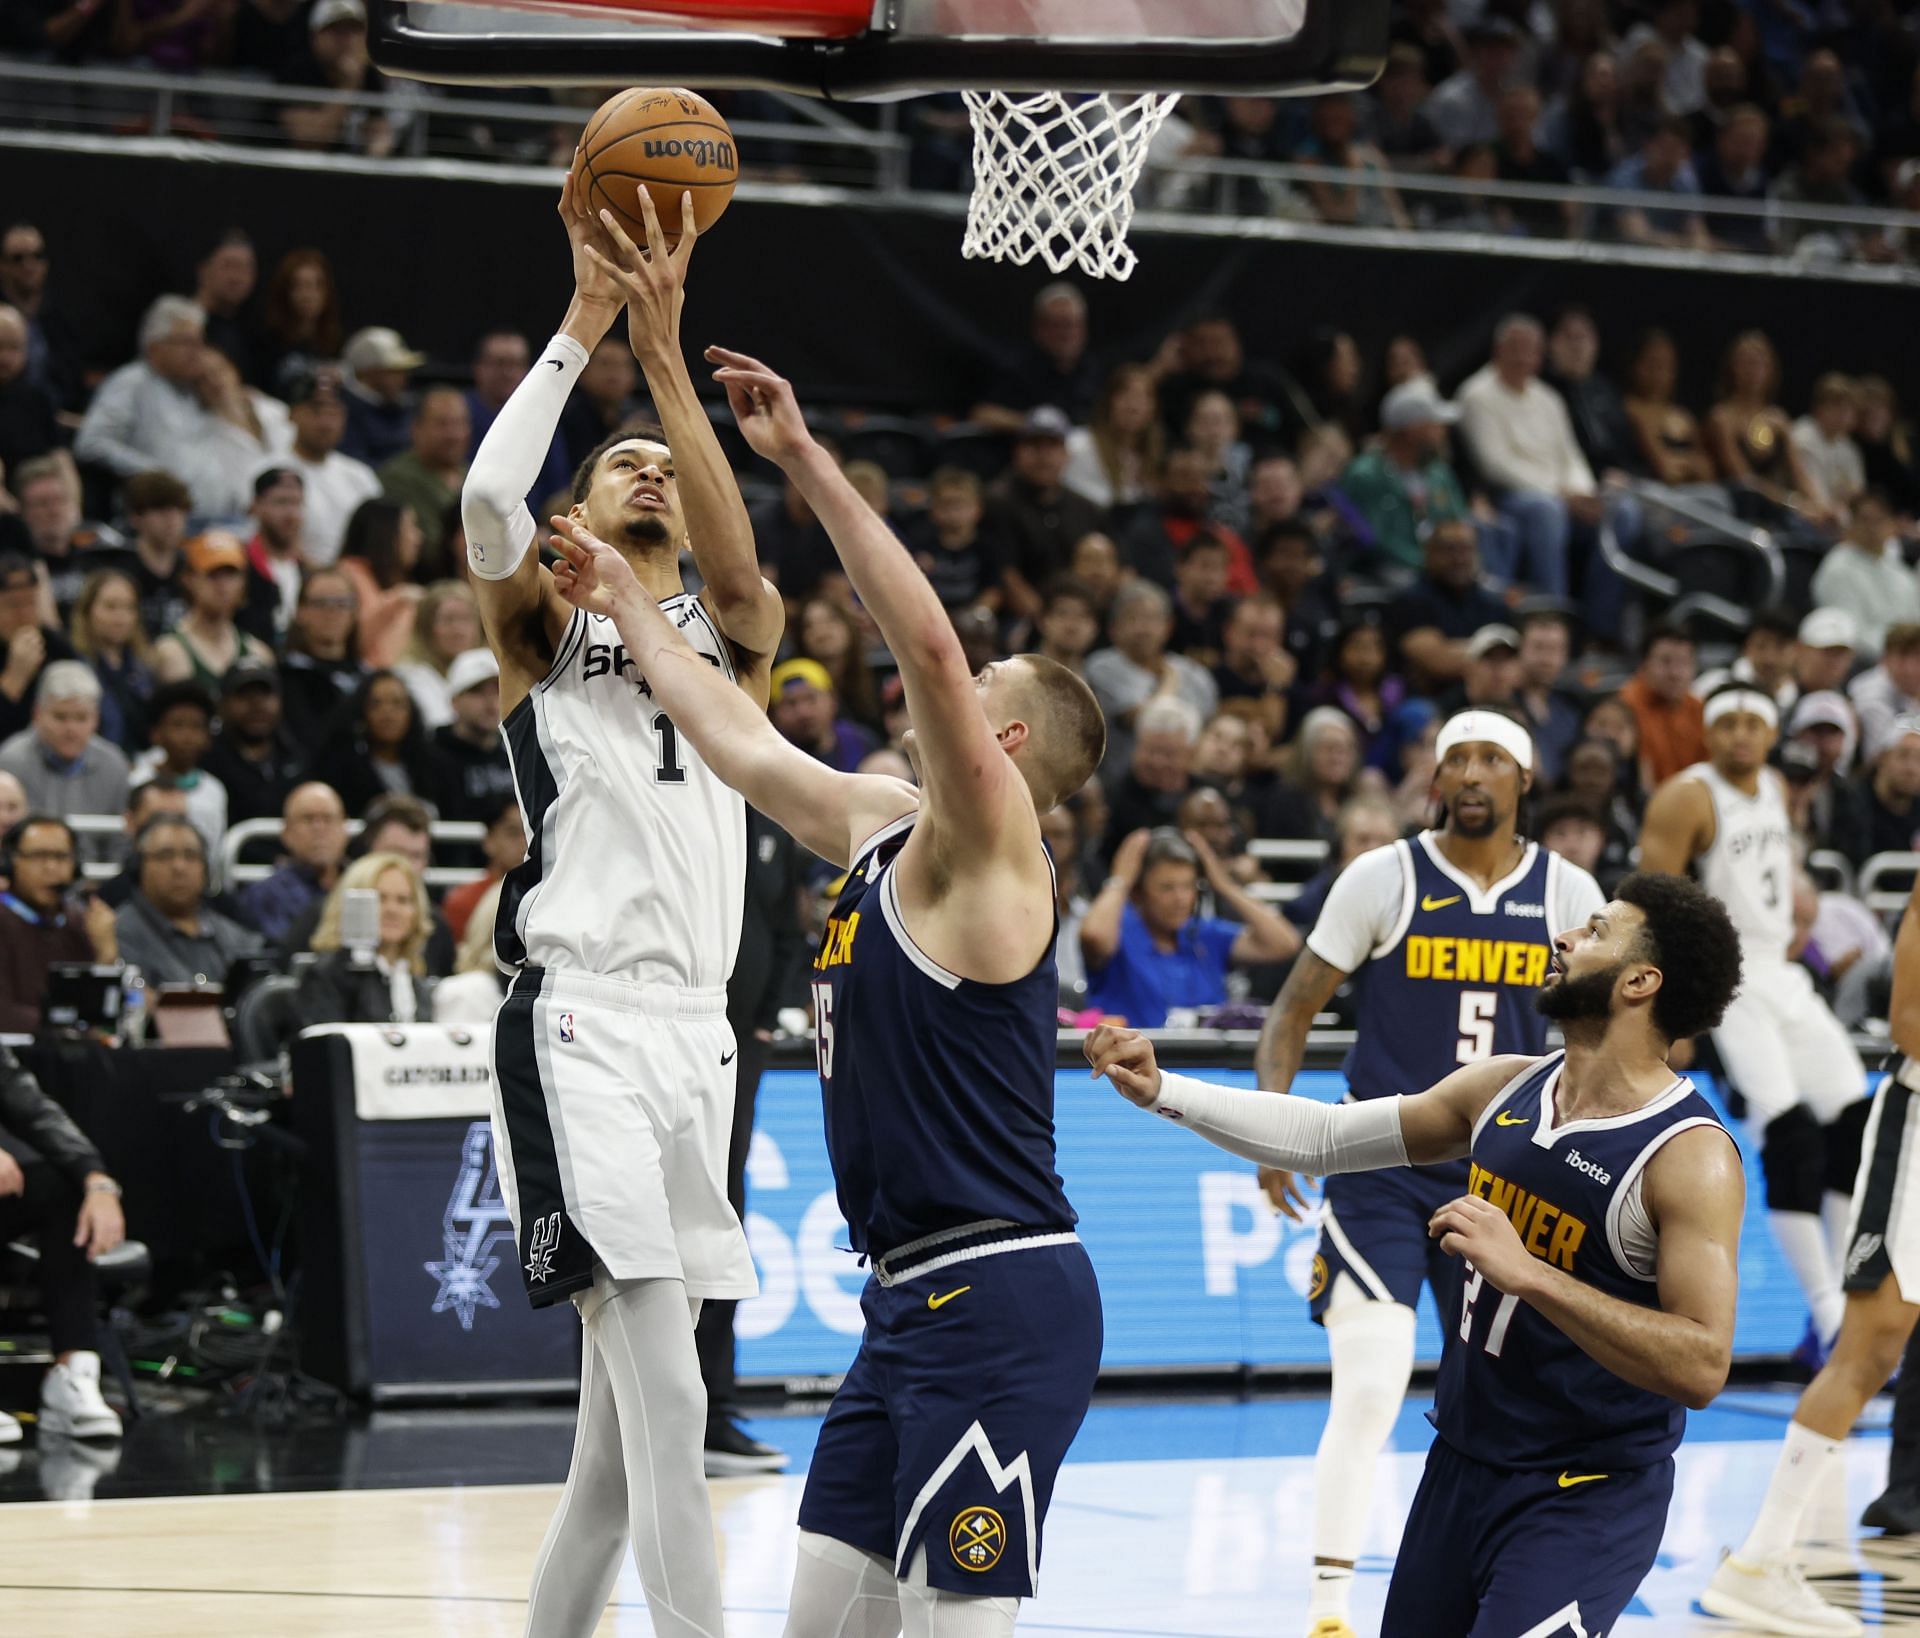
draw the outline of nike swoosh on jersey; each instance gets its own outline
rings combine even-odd
[[[1423,895],[1420,907],[1423,911],[1437,911],[1462,901],[1465,895],[1457,895],[1437,900],[1429,896]]]
[[[1564,1489],[1590,1482],[1594,1482],[1608,1478],[1607,1474],[1595,1474],[1573,1475],[1563,1472],[1558,1478],[1558,1487]]]
[[[1496,1117],[1496,1125],[1504,1127],[1523,1126],[1530,1123],[1527,1117],[1510,1116],[1504,1112],[1500,1112]]]
[[[937,1310],[958,1296],[971,1290],[970,1284],[944,1294],[928,1294],[927,1305],[930,1310]]]

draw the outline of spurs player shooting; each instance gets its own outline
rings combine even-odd
[[[1853,1616],[1822,1601],[1791,1562],[1806,1508],[1844,1461],[1844,1441],[1867,1404],[1892,1376],[1920,1314],[1920,1177],[1912,1151],[1912,1134],[1920,1125],[1915,1095],[1920,1086],[1920,884],[1910,894],[1896,941],[1889,1023],[1894,1050],[1874,1096],[1849,1222],[1845,1314],[1831,1357],[1804,1391],[1796,1407],[1761,1513],[1739,1550],[1725,1558],[1699,1600],[1705,1609],[1757,1632],[1790,1635],[1858,1635],[1863,1627]]]
[[[1686,1411],[1715,1398],[1730,1369],[1744,1181],[1739,1155],[1709,1103],[1667,1064],[1673,1043],[1713,1025],[1740,983],[1740,943],[1724,908],[1691,880],[1636,873],[1584,925],[1553,937],[1553,968],[1535,1003],[1563,1027],[1566,1049],[1543,1057],[1504,1056],[1463,1067],[1426,1092],[1328,1106],[1158,1072],[1149,1040],[1105,1026],[1088,1040],[1088,1058],[1125,1096],[1244,1158],[1319,1175],[1467,1159],[1465,1193],[1435,1211],[1428,1230],[1445,1254],[1461,1258],[1463,1282],[1445,1328],[1431,1448],[1396,1560],[1380,1629],[1383,1638],[1590,1638],[1610,1632],[1654,1562],[1664,1531]]]
[[[1525,726],[1496,710],[1467,710],[1447,719],[1437,737],[1435,791],[1445,812],[1441,827],[1363,855],[1340,875],[1263,1029],[1254,1065],[1261,1085],[1285,1090],[1300,1068],[1313,1019],[1348,975],[1357,975],[1358,1033],[1344,1067],[1351,1100],[1367,1100],[1438,1082],[1459,1066],[1501,1054],[1539,1055],[1546,1047],[1546,1020],[1532,1003],[1548,971],[1553,929],[1581,925],[1604,901],[1591,875],[1517,835],[1519,807],[1533,780],[1533,742]],[[1312,1317],[1325,1328],[1333,1368],[1328,1415],[1315,1463],[1309,1638],[1353,1638],[1350,1607],[1355,1564],[1366,1539],[1377,1463],[1404,1400],[1414,1362],[1416,1307],[1422,1283],[1431,1284],[1443,1320],[1457,1300],[1457,1264],[1436,1249],[1426,1230],[1432,1215],[1467,1186],[1466,1166],[1454,1162],[1329,1178],[1309,1296]],[[1298,1221],[1304,1199],[1290,1174],[1263,1169],[1260,1178],[1277,1208]]]
[[[563,519],[561,589],[581,607],[605,608],[689,743],[754,805],[819,855],[849,868],[812,974],[828,1146],[852,1247],[871,1260],[860,1349],[823,1425],[801,1501],[799,1558],[786,1633],[801,1638],[992,1638],[1009,1633],[1038,1570],[1043,1522],[1059,1464],[1088,1407],[1102,1346],[1099,1292],[1054,1163],[1055,893],[1037,817],[1089,777],[1104,751],[1105,727],[1091,691],[1065,667],[1025,654],[971,675],[948,615],[906,551],[809,436],[789,384],[749,358],[710,350],[749,444],[781,466],[827,528],[851,582],[898,662],[915,726],[905,744],[922,784],[838,773],[787,743],[738,691],[723,687],[619,557],[576,521]]]
[[[1866,1074],[1850,1036],[1815,990],[1806,969],[1787,959],[1792,937],[1792,885],[1797,864],[1782,778],[1765,760],[1777,737],[1778,710],[1770,695],[1735,684],[1714,692],[1704,706],[1708,760],[1671,777],[1650,799],[1642,828],[1641,868],[1695,875],[1726,907],[1740,933],[1747,978],[1712,1039],[1731,1083],[1746,1100],[1750,1124],[1759,1137],[1770,1225],[1807,1298],[1811,1316],[1810,1351],[1818,1362],[1837,1334],[1842,1315],[1841,1271],[1848,1200],[1859,1155],[1859,1121]]]
[[[687,201],[681,242],[669,256],[644,188],[649,255],[575,206],[569,186],[560,197],[577,286],[564,322],[484,438],[462,493],[473,585],[501,674],[503,726],[528,839],[526,858],[504,879],[495,952],[514,973],[495,1023],[494,1143],[528,1294],[536,1307],[571,1298],[584,1325],[581,1401],[568,1483],[536,1562],[526,1631],[534,1638],[582,1638],[596,1627],[630,1536],[654,1631],[680,1638],[719,1638],[723,1612],[702,1454],[706,1406],[692,1328],[701,1299],[751,1297],[757,1286],[744,1234],[724,1191],[735,1076],[724,997],[740,931],[746,868],[744,806],[678,734],[611,622],[567,604],[534,548],[535,524],[524,502],[576,378],[624,305],[632,344],[667,432],[611,436],[575,474],[573,514],[607,538],[718,678],[762,705],[783,622],[779,597],[760,577],[745,509],[681,357],[677,314],[694,235]],[[706,585],[698,598],[684,593],[677,563],[689,543]]]

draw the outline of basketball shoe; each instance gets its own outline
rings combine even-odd
[[[79,1439],[119,1439],[123,1434],[120,1419],[99,1392],[101,1362],[97,1353],[77,1350],[66,1363],[53,1366],[42,1380],[39,1419],[39,1429]]]
[[[1708,1613],[1730,1619],[1757,1632],[1789,1638],[1859,1638],[1865,1629],[1852,1615],[1829,1604],[1818,1596],[1795,1567],[1784,1563],[1766,1565],[1750,1564],[1728,1553],[1699,1597],[1700,1607]]]

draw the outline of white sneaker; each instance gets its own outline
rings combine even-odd
[[[23,1437],[23,1431],[20,1422],[9,1413],[0,1410],[0,1446],[10,1446],[20,1443]]]
[[[119,1417],[100,1395],[101,1362],[96,1352],[82,1351],[74,1353],[66,1365],[55,1364],[42,1381],[39,1424],[40,1429],[78,1439],[118,1439],[123,1435]]]
[[[1733,1620],[1754,1631],[1792,1638],[1857,1638],[1865,1630],[1855,1617],[1821,1600],[1794,1566],[1783,1563],[1757,1566],[1728,1553],[1698,1600],[1707,1613]]]

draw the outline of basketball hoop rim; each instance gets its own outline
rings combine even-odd
[[[369,48],[375,64],[386,73],[435,82],[483,86],[542,85],[603,86],[634,78],[655,84],[771,90],[841,101],[884,101],[921,94],[969,90],[1266,95],[1364,89],[1384,67],[1390,0],[1323,0],[1309,5],[1300,31],[1284,40],[1140,44],[990,40],[930,40],[871,33],[849,40],[809,40],[704,31],[541,34],[507,29],[463,36],[416,27],[408,15],[408,0],[369,0]]]

